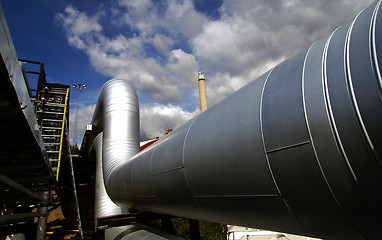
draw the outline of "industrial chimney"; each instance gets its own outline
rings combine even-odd
[[[204,72],[203,71],[199,71],[201,72],[198,72],[198,82],[199,88],[200,102],[201,112],[205,111],[208,107],[207,103],[206,88]]]

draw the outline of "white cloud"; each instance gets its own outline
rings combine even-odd
[[[85,13],[79,11],[72,6],[67,6],[64,11],[64,13],[60,13],[56,15],[56,20],[62,23],[67,33],[68,37],[68,43],[73,46],[80,49],[85,49],[86,45],[85,41],[81,37],[88,35],[90,33],[94,33],[102,31],[102,26],[98,22],[99,16],[102,14],[100,13],[90,17]]]
[[[63,14],[59,14],[56,16],[62,20],[65,27],[65,28],[70,29],[70,33],[71,32],[75,35],[80,35],[85,34],[91,32],[98,32],[102,30],[102,26],[98,23],[99,14],[96,15],[91,17],[87,16],[87,14],[80,12],[73,7],[69,6],[65,8],[65,15]]]
[[[200,110],[189,112],[180,106],[169,104],[148,103],[144,104],[140,104],[140,124],[141,128],[140,133],[141,141],[163,136],[169,128],[175,129],[200,113]],[[73,102],[70,111],[70,120],[69,124],[70,128],[69,135],[71,142],[76,141],[77,143],[81,143],[83,137],[86,129],[86,125],[90,124],[92,119],[96,104],[92,104],[87,106],[83,104],[79,104],[78,108]]]
[[[177,86],[184,90],[188,90],[192,89],[193,83],[197,82],[197,75],[198,65],[193,55],[185,53],[182,49],[176,49],[171,52],[169,59],[169,63],[165,67],[170,70],[170,73],[174,74],[175,79],[180,80],[172,83],[179,85]],[[169,80],[172,81],[171,77]]]
[[[77,109],[77,106],[72,106],[69,113],[70,117],[69,124],[69,137],[72,141],[76,141],[77,143],[81,142],[85,132],[86,128],[87,125],[91,123],[91,119],[96,106],[95,104],[89,105],[88,106],[80,104]]]
[[[152,0],[119,0],[120,7],[121,6],[123,6],[132,9],[138,14],[143,14],[147,12],[149,8],[151,8],[153,5],[151,1]]]
[[[143,1],[129,0],[119,0],[119,16],[123,23],[139,31],[143,35],[154,35],[159,29],[170,32],[174,35],[190,37],[200,32],[204,23],[208,20],[204,15],[198,12],[194,9],[193,0],[178,0],[160,1],[152,2],[147,0]]]
[[[89,57],[90,62],[94,69],[100,73],[112,77],[122,78],[131,82],[136,88],[138,93],[153,101],[158,101],[162,103],[182,103],[184,94],[188,91],[192,91],[190,83],[191,79],[196,76],[198,66],[193,55],[186,53],[180,49],[171,49],[174,43],[174,38],[171,36],[157,33],[151,37],[146,35],[138,35],[128,38],[121,34],[114,37],[109,37],[100,32],[100,28],[91,28],[94,30],[84,31],[78,31],[73,27],[77,21],[82,20],[92,22],[83,25],[97,26],[97,21],[99,14],[95,16],[88,16],[84,13],[74,9],[71,7],[67,7],[64,14],[59,14],[57,18],[61,21],[67,32],[69,44],[83,50]],[[123,2],[130,10],[138,7],[140,12],[146,9],[135,2]],[[150,48],[155,48],[160,54],[156,56],[150,56]],[[185,9],[190,7],[181,7]],[[76,15],[79,19],[75,19]]]
[[[191,112],[185,111],[179,106],[168,104],[140,104],[141,139],[142,140],[150,139],[163,136],[169,128],[175,129],[197,115],[201,111],[197,110]]]
[[[197,34],[201,32],[203,25],[207,20],[205,16],[195,10],[193,5],[192,0],[176,1],[178,0],[169,0],[168,3],[168,7],[165,16],[166,16],[165,21],[162,20],[161,26],[170,30],[175,34],[179,33],[187,37],[192,37]]]
[[[136,89],[142,104],[141,114],[142,120],[142,135],[146,137],[155,137],[170,127],[177,128],[179,124],[197,113],[198,103],[189,103],[191,97],[197,98],[197,72],[199,68],[205,69],[208,100],[210,107],[236,90],[282,61],[302,50],[318,39],[327,35],[335,28],[349,20],[358,12],[372,2],[372,0],[337,0],[327,1],[311,0],[307,1],[299,0],[247,0],[241,1],[225,0],[219,10],[221,18],[213,20],[195,9],[192,0],[151,1],[147,0],[119,0],[116,6],[110,6],[111,17],[110,22],[125,30],[114,36],[107,35],[103,32],[107,27],[100,24],[100,19],[105,15],[102,11],[91,16],[68,5],[63,13],[57,14],[57,18],[66,31],[69,44],[81,50],[88,55],[90,63],[95,70],[107,76],[126,79],[131,82]]]
[[[153,36],[152,42],[155,47],[162,55],[167,56],[169,53],[171,49],[174,44],[174,40],[166,35],[156,33],[154,37]]]
[[[190,39],[194,54],[199,64],[210,73],[207,82],[209,100],[212,105],[279,63],[307,47],[318,39],[327,35],[337,27],[353,17],[364,7],[370,4],[373,0],[354,1],[342,1],[338,0],[328,1],[313,0],[309,1],[295,0],[261,0],[257,1],[247,0],[238,2],[234,0],[225,0],[220,10],[221,18],[205,24],[201,33]]]

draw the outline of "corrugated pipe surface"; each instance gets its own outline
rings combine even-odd
[[[98,219],[112,216],[116,216],[122,214],[127,213],[127,210],[118,206],[113,202],[111,200],[107,194],[104,183],[102,167],[102,145],[103,133],[99,133],[94,140],[93,147],[96,153],[96,167],[95,190],[95,209],[94,214],[95,218],[95,222],[96,228],[98,225]]]
[[[129,120],[111,117],[104,99],[104,170],[108,194],[118,205],[172,215],[294,233],[329,239],[380,239],[382,212],[382,102],[381,67],[382,15],[379,0],[363,11],[351,22],[337,29],[329,37],[316,42],[308,49],[287,60],[213,107],[207,110],[132,158],[130,148],[119,142],[120,136],[127,137],[128,127],[132,127],[133,138],[137,137],[138,124],[130,124]],[[106,85],[102,94],[108,92]],[[118,159],[123,159],[122,163],[116,163]],[[129,154],[119,152],[128,150]],[[121,88],[119,94],[125,94]]]
[[[105,83],[101,91],[97,105],[93,116],[92,123],[94,128],[103,130],[102,158],[103,166],[103,172],[106,189],[108,192],[109,178],[113,171],[117,166],[126,161],[139,152],[139,108],[138,99],[135,91],[127,81],[119,79],[113,79]],[[117,183],[117,185],[123,184],[121,183]]]
[[[138,100],[135,91],[127,81],[118,79],[114,79],[109,81],[103,86],[92,121],[93,127],[103,130],[103,133],[98,134],[93,143],[92,151],[95,150],[96,156],[96,177],[95,200],[95,221],[96,227],[99,219],[107,217],[117,216],[121,214],[127,213],[127,210],[114,204],[107,194],[105,186],[113,189],[124,186],[124,183],[118,183],[114,182],[107,184],[108,180],[116,167],[125,162],[133,156],[139,151],[139,115]],[[181,238],[156,230],[144,225],[136,224],[127,226],[105,229],[105,239],[167,239],[180,240]]]

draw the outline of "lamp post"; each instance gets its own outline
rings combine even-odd
[[[80,90],[82,89],[86,89],[86,85],[84,84],[79,83],[77,84],[73,84],[73,87],[77,89],[78,90],[77,93],[76,110],[75,118],[74,135],[74,144],[77,145],[77,136],[78,120],[78,116],[79,102]]]

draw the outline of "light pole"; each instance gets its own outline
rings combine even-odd
[[[84,84],[79,83],[77,84],[73,84],[73,87],[77,89],[78,89],[77,94],[76,111],[75,118],[74,135],[74,145],[77,145],[77,136],[78,120],[78,116],[79,102],[80,90],[86,88],[86,85]]]

